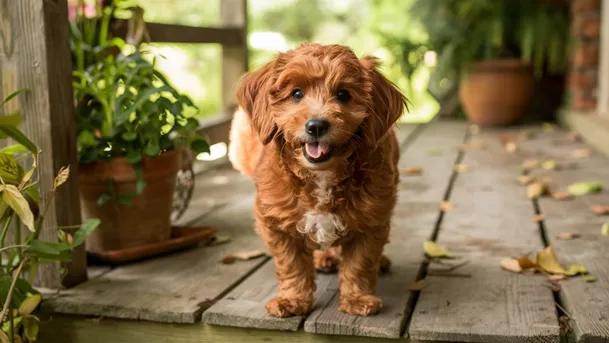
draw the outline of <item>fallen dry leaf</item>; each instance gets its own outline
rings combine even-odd
[[[227,243],[231,241],[233,239],[229,236],[224,236],[220,235],[220,236],[213,237],[215,238],[208,244],[211,246],[215,246]]]
[[[409,290],[412,291],[420,291],[429,285],[426,279],[422,279],[413,283],[409,286]]]
[[[442,201],[440,202],[440,206],[439,208],[443,211],[447,211],[452,210],[456,207],[455,206],[452,202],[448,201]]]
[[[609,213],[609,206],[605,205],[593,205],[592,207],[591,205],[591,209],[595,214],[600,215],[608,215]]]
[[[591,275],[582,275],[582,279],[583,278],[585,282],[594,282],[598,279],[595,276]]]
[[[468,165],[464,164],[456,164],[455,167],[455,171],[461,173],[467,172],[469,168]]]
[[[592,152],[591,150],[587,148],[582,148],[584,149],[577,149],[572,151],[571,156],[574,158],[585,158],[590,157]]]
[[[522,272],[522,268],[521,268],[518,260],[513,258],[505,258],[500,261],[500,266],[506,270],[518,273]]]
[[[547,247],[537,254],[536,261],[537,265],[547,272],[551,274],[565,274],[564,268],[559,264],[553,251],[552,247]]]
[[[604,236],[609,236],[609,222],[605,223],[604,223],[601,228],[601,234]]]
[[[476,142],[472,142],[464,144],[463,144],[456,146],[456,149],[459,151],[474,150],[480,150],[485,148],[485,146],[483,142],[474,141]]]
[[[260,257],[265,255],[265,252],[258,250],[253,250],[249,251],[245,251],[236,253],[232,255],[234,257],[240,260],[249,260],[255,258]]]
[[[518,182],[523,185],[527,185],[535,181],[537,179],[533,176],[527,175],[522,175],[518,177]]]
[[[558,281],[566,279],[566,277],[565,275],[557,274],[555,275],[550,275],[548,276],[549,280],[554,281]]]
[[[223,258],[221,262],[224,264],[232,264],[237,260],[236,257],[232,256],[227,256]]]
[[[537,266],[535,262],[531,260],[528,256],[522,256],[517,259],[520,267],[524,270],[531,269],[531,268],[535,269]]]
[[[415,176],[420,175],[423,173],[423,169],[419,167],[412,167],[408,168],[402,169],[400,171],[400,174],[410,176]]]
[[[504,146],[504,150],[509,153],[513,153],[517,151],[517,147],[516,143],[512,142],[507,142]]]
[[[552,198],[556,200],[567,200],[575,198],[573,196],[573,195],[567,192],[552,192],[551,195]]]
[[[603,190],[603,184],[596,182],[579,182],[568,185],[568,192],[575,196],[580,196],[588,194],[598,193]]]
[[[563,240],[570,240],[581,237],[581,235],[577,233],[567,232],[563,232],[558,235],[557,238]]]
[[[431,241],[426,241],[423,245],[424,251],[426,255],[432,258],[451,258],[453,257],[445,248],[438,245],[435,242]]]
[[[537,168],[535,167],[539,166],[539,161],[537,160],[524,160],[521,166],[526,169]]]
[[[542,214],[538,214],[533,217],[533,221],[538,222],[540,222],[544,220],[545,216]]]
[[[541,165],[543,169],[549,170],[553,170],[557,169],[557,164],[555,160],[544,160]]]
[[[431,148],[427,150],[427,154],[431,155],[436,156],[442,155],[444,153],[444,149],[440,148]]]
[[[586,267],[580,264],[573,264],[569,266],[569,267],[565,272],[564,274],[567,276],[574,276],[580,274],[587,274],[588,271],[587,271]]]
[[[527,187],[527,197],[531,199],[534,199],[545,195],[548,193],[548,189],[546,185],[542,183],[538,182],[530,183]]]

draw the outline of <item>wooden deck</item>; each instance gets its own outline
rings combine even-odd
[[[195,197],[182,223],[193,225],[214,225],[222,236],[231,236],[232,241],[222,245],[204,246],[148,261],[112,268],[97,268],[97,276],[85,283],[43,301],[43,311],[51,314],[43,320],[41,342],[71,343],[124,342],[335,342],[339,334],[341,342],[381,342],[393,340],[483,342],[609,342],[609,237],[601,236],[601,227],[609,218],[593,214],[590,205],[609,205],[609,191],[562,201],[546,197],[532,200],[527,197],[526,187],[517,182],[523,160],[552,159],[560,168],[554,171],[536,167],[530,172],[539,177],[552,177],[551,191],[565,190],[568,184],[580,181],[597,181],[609,183],[609,158],[593,151],[589,157],[574,159],[573,151],[587,148],[585,143],[570,141],[565,130],[534,127],[471,132],[465,122],[438,121],[425,125],[401,126],[402,168],[422,167],[422,175],[401,177],[399,202],[395,212],[390,242],[385,251],[393,263],[391,272],[381,277],[378,291],[385,304],[380,314],[369,317],[358,317],[338,312],[338,278],[332,274],[320,274],[313,312],[309,316],[284,319],[270,318],[263,305],[274,296],[276,283],[272,261],[266,256],[230,264],[221,263],[225,257],[241,252],[265,249],[253,229],[254,187],[249,180],[228,168],[209,171],[199,176]],[[587,282],[580,276],[556,282],[561,290],[553,292],[547,276],[518,274],[501,269],[499,262],[504,258],[533,254],[551,245],[563,267],[575,263],[584,264],[597,282]],[[423,242],[430,239],[447,248],[457,259],[430,262],[424,257]],[[506,152],[498,138],[499,134],[518,131],[535,131],[535,138],[517,142],[517,151]],[[576,240],[562,240],[557,238],[563,231],[581,234]],[[425,278],[425,287],[419,291],[410,291],[411,284]],[[450,201],[455,209],[440,210],[441,201]],[[484,148],[477,148],[477,142],[484,142]]]

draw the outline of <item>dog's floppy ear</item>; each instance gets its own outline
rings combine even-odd
[[[372,103],[369,115],[365,120],[362,127],[364,130],[364,139],[369,147],[376,148],[378,141],[382,139],[396,122],[402,114],[406,106],[406,99],[394,84],[378,71],[379,61],[374,57],[370,56],[366,56],[359,61],[368,72],[372,82]]]
[[[251,119],[254,127],[263,144],[268,144],[273,138],[278,130],[270,111],[269,95],[270,89],[270,82],[274,73],[276,61],[271,61],[261,68],[253,72],[248,73],[243,76],[239,82],[236,93],[237,100],[240,106],[247,112]]]

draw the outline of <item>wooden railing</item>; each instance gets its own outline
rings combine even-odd
[[[42,203],[51,202],[41,234],[42,239],[54,240],[57,235],[57,227],[74,225],[80,223],[79,183],[76,144],[76,117],[74,112],[69,41],[67,0],[0,0],[0,99],[20,88],[27,87],[33,89],[10,104],[8,110],[21,109],[24,116],[23,131],[43,151],[37,168]],[[246,0],[220,0],[221,26],[211,28],[149,23],[148,28],[152,41],[172,43],[218,43],[222,45],[222,84],[221,115],[203,122],[199,131],[207,135],[212,143],[227,141],[231,109],[235,107],[234,85],[247,69],[248,57],[246,37],[247,27],[247,13]],[[64,286],[73,286],[87,279],[86,251],[81,247],[73,253],[72,262],[62,265],[69,272],[64,280]],[[60,270],[58,264],[43,266],[36,281],[37,286],[56,288],[60,279]],[[49,198],[55,174],[61,166],[73,165],[71,177],[59,190],[54,199]]]

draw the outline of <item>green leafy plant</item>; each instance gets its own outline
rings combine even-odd
[[[155,158],[164,152],[179,149],[191,149],[197,153],[209,152],[209,146],[206,140],[195,132],[199,122],[195,118],[186,116],[185,111],[189,108],[196,109],[190,98],[178,92],[155,67],[157,56],[148,61],[146,53],[134,48],[139,45],[139,40],[129,39],[136,46],[131,46],[132,53],[124,53],[119,49],[109,54],[109,48],[126,46],[125,42],[119,38],[108,39],[110,33],[101,31],[94,26],[95,34],[101,35],[104,39],[91,39],[90,42],[98,42],[99,46],[92,48],[87,44],[75,42],[71,45],[76,49],[80,48],[95,52],[90,63],[83,63],[73,71],[74,79],[74,91],[76,106],[79,161],[84,164],[111,160],[117,158],[125,158],[134,167],[138,180],[136,190],[129,194],[114,194],[110,179],[108,192],[100,196],[97,204],[102,205],[115,197],[124,204],[131,205],[131,197],[141,194],[146,185],[142,175],[141,163],[144,158]],[[108,29],[106,24],[114,11],[107,10],[102,12],[101,27]],[[132,11],[138,15],[133,18],[141,24],[142,9],[137,8]],[[92,35],[88,33],[76,33],[72,34],[73,40]],[[89,56],[84,52],[75,51],[74,56]],[[144,35],[138,34],[140,41]],[[77,27],[73,26],[73,31],[77,31]]]
[[[39,265],[59,261],[69,261],[71,251],[84,242],[85,237],[99,225],[99,220],[90,220],[77,227],[58,228],[58,239],[54,241],[47,241],[39,238],[49,206],[57,190],[69,178],[69,167],[62,168],[57,175],[48,201],[42,210],[40,196],[35,179],[39,150],[18,128],[22,118],[19,112],[9,114],[0,115],[0,138],[11,138],[16,144],[0,149],[0,226],[1,230],[0,239],[0,299],[2,306],[0,313],[0,342],[20,342],[24,340],[35,341],[37,337],[39,319],[32,314],[41,300],[41,294],[31,286]],[[4,105],[19,94],[27,90],[23,89],[8,96],[0,105],[0,114]],[[13,243],[7,241],[9,231],[12,231]],[[28,229],[28,234],[22,237],[22,226]],[[27,165],[30,160],[29,169],[24,169],[23,165]]]
[[[418,20],[412,25],[420,25],[428,38],[417,42],[386,36],[387,43],[401,56],[401,66],[406,74],[410,74],[424,63],[424,54],[428,51],[437,52],[437,64],[435,70],[439,78],[452,79],[467,71],[474,63],[485,60],[503,58],[519,58],[533,65],[536,76],[540,76],[544,70],[551,72],[560,72],[566,69],[570,42],[568,6],[564,0],[415,0],[410,9],[410,15]]]

